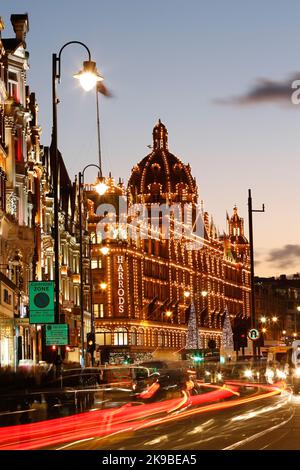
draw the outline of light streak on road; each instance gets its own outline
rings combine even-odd
[[[247,444],[252,441],[258,439],[283,426],[289,422],[294,416],[295,415],[295,411],[294,409],[290,417],[286,420],[270,428],[268,428],[260,432],[250,436],[231,445],[222,449],[223,450],[233,450],[246,444]]]
[[[0,449],[15,450],[26,450],[50,447],[56,444],[64,443],[76,440],[76,442],[97,437],[106,437],[128,431],[134,431],[191,417],[202,413],[216,411],[274,396],[281,393],[280,385],[262,386],[255,384],[257,388],[263,388],[264,392],[244,398],[238,398],[227,401],[216,403],[216,401],[238,396],[237,387],[244,386],[244,383],[239,384],[235,381],[232,385],[216,386],[214,391],[198,395],[190,396],[186,394],[179,398],[153,403],[139,405],[135,406],[129,403],[117,409],[108,409],[82,413],[71,417],[59,418],[47,421],[7,427],[0,429]],[[161,417],[150,419],[153,415],[162,413],[166,414]],[[167,412],[177,412],[171,415]],[[199,408],[190,408],[194,406]]]

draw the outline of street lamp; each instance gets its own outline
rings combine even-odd
[[[104,180],[102,173],[101,167],[95,164],[89,164],[84,167],[83,172],[79,172],[78,185],[78,197],[79,219],[79,234],[80,256],[80,302],[81,324],[81,344],[82,352],[81,363],[83,367],[85,363],[84,344],[84,296],[83,273],[83,243],[82,230],[83,232],[82,223],[82,208],[83,204],[82,197],[82,192],[81,190],[84,184],[84,175],[87,168],[94,167],[98,169],[98,184],[95,185],[95,189],[100,196],[104,194],[101,190],[101,194],[99,191],[99,182],[103,182]],[[93,306],[91,303],[91,320],[93,324]]]
[[[256,210],[252,208],[252,201],[251,188],[248,191],[248,209],[249,231],[249,240],[250,262],[250,272],[251,294],[251,327],[254,328],[256,327],[255,301],[255,297],[254,274],[254,254],[253,233],[253,220],[252,216],[254,212],[265,212],[265,207],[262,203],[262,209]],[[253,341],[253,356],[257,355],[256,354],[256,343],[257,342]]]
[[[105,246],[104,246],[100,248],[100,252],[103,253],[101,254],[105,256],[108,255],[110,250],[109,247]]]
[[[103,282],[100,283],[100,287],[102,291],[105,291],[107,288],[107,283],[103,281]]]
[[[90,89],[99,81],[104,80],[97,71],[95,62],[91,62],[91,54],[89,48],[83,43],[79,41],[69,41],[61,47],[58,56],[56,53],[52,54],[52,110],[53,116],[52,139],[51,151],[52,155],[53,175],[54,212],[54,257],[55,273],[54,277],[55,283],[55,310],[56,322],[60,323],[59,295],[60,291],[60,275],[59,252],[59,212],[58,189],[58,159],[57,124],[57,105],[59,101],[57,97],[57,82],[60,82],[61,74],[61,56],[62,52],[68,45],[77,44],[85,48],[88,54],[88,61],[83,62],[83,70],[78,73],[76,78],[79,78],[81,83],[86,90]]]

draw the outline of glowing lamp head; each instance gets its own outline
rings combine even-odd
[[[286,335],[287,331],[286,333],[286,330],[283,330],[282,333],[284,335]]]
[[[297,306],[297,311],[300,312],[300,306]]]
[[[190,295],[190,291],[186,291],[188,290],[184,291],[184,296],[185,298],[189,298],[191,294]]]
[[[204,290],[201,292],[202,297],[206,297],[208,294],[208,292]]]
[[[169,310],[165,312],[166,315],[169,319],[172,315],[172,311]]]
[[[103,291],[107,289],[107,283],[105,282],[101,282],[100,285],[101,290],[103,290]]]
[[[267,329],[266,328],[262,328],[262,333],[266,333]]]
[[[89,91],[93,89],[98,81],[103,81],[103,78],[97,70],[96,65],[96,63],[92,61],[84,61],[83,64],[83,69],[78,72],[78,73],[74,75],[74,79],[75,78],[79,80],[82,87],[85,91]]]
[[[105,194],[108,188],[107,184],[105,183],[105,179],[101,177],[100,179],[99,177],[97,184],[96,183],[95,188],[97,192],[100,196]]]
[[[100,248],[100,252],[103,253],[101,254],[105,256],[108,255],[109,251],[110,251],[108,247],[106,246],[104,246]]]
[[[278,319],[275,315],[274,317],[273,315],[272,320],[275,324],[276,323]]]
[[[261,316],[261,323],[266,323],[267,319],[264,315],[262,318]]]

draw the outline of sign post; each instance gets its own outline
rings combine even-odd
[[[69,337],[68,324],[54,324],[50,325],[46,325],[46,346],[67,346],[69,343]]]
[[[252,340],[253,341],[255,341],[259,339],[260,337],[260,333],[257,329],[253,328],[248,331],[248,338]]]
[[[55,314],[54,301],[54,281],[30,281],[29,284],[29,324],[37,324],[54,323],[55,319],[54,312]]]

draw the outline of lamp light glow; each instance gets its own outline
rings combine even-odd
[[[100,248],[100,252],[105,256],[108,255],[109,251],[110,251],[108,247],[106,246],[104,246]]]
[[[84,61],[83,64],[83,69],[78,72],[78,73],[74,75],[74,79],[75,78],[79,80],[82,87],[85,91],[89,91],[93,89],[98,81],[103,81],[103,77],[98,72],[96,67],[96,63],[92,61]]]
[[[106,192],[108,188],[107,183],[106,185],[105,180],[104,178],[100,178],[99,177],[98,182],[95,186],[95,188],[98,194],[100,195],[104,195]]]

